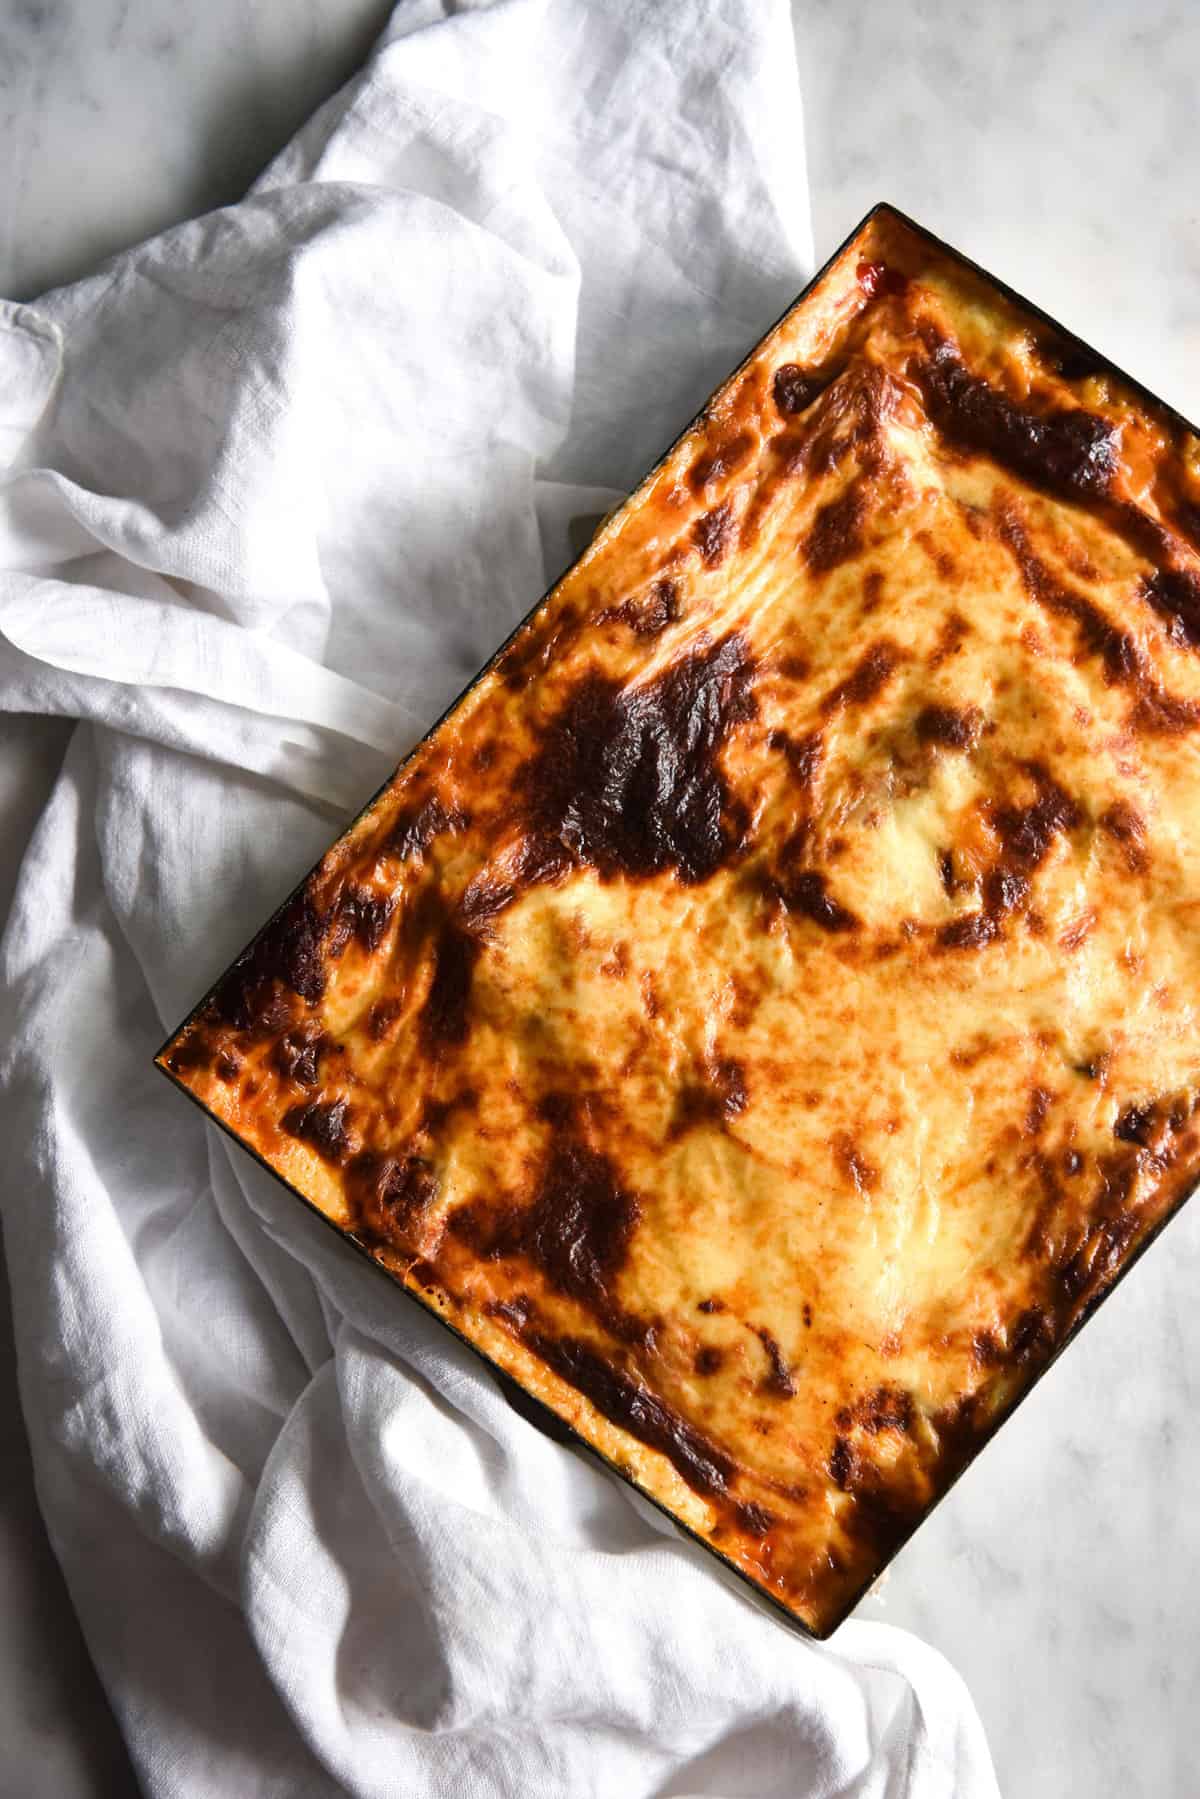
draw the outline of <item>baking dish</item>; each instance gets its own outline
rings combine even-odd
[[[1194,891],[1192,734],[1200,720],[1200,479],[1193,428],[1036,309],[894,210],[874,209],[159,1053],[162,1070],[367,1256],[800,1627],[827,1636],[1184,1198],[1197,1176]]]

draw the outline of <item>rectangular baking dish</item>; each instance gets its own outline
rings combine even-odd
[[[874,208],[159,1052],[157,1066],[350,1244],[484,1357],[536,1421],[597,1453],[794,1627],[828,1636],[1183,1201],[1198,1176],[1197,1067],[1185,991],[1199,959],[1188,932],[1189,733],[1200,718],[1199,458],[1195,428],[1054,321],[890,206]],[[1159,998],[1143,1029],[1151,948]]]

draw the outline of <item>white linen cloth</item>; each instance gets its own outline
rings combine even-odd
[[[318,114],[240,205],[165,233],[78,285],[0,312],[0,704],[78,718],[61,774],[29,849],[3,947],[3,1215],[24,1400],[44,1513],[92,1651],[148,1793],[198,1795],[808,1795],[979,1799],[996,1791],[983,1734],[960,1680],[933,1651],[888,1626],[850,1623],[829,1648],[804,1643],[762,1615],[620,1484],[517,1417],[475,1359],[357,1259],[151,1070],[156,1045],[566,561],[566,520],[611,504],[789,299],[810,268],[802,124],[790,19],[784,0],[509,0],[487,7],[408,0],[362,74]]]

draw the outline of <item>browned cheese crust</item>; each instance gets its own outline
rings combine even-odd
[[[884,209],[769,337],[223,981],[161,1059],[204,1105],[395,1276],[814,1632],[831,1630],[1196,1175],[1200,964],[1200,465],[1194,436]]]

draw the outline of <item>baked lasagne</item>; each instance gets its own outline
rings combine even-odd
[[[828,1634],[1197,1177],[1200,1127],[1200,453],[1191,428],[1076,342],[893,210],[878,207],[195,1011],[158,1058],[172,1078],[395,1279],[804,1627]]]

